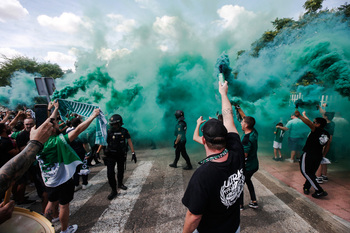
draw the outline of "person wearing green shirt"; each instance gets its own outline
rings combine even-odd
[[[258,131],[254,128],[255,124],[255,119],[250,116],[246,116],[242,109],[238,106],[235,106],[238,112],[242,118],[241,124],[244,134],[242,138],[242,142],[244,151],[245,159],[246,160],[244,173],[245,179],[245,183],[247,184],[251,199],[251,202],[249,203],[249,207],[254,209],[258,208],[258,203],[257,203],[255,191],[253,183],[251,179],[253,175],[259,168],[259,163],[257,155],[258,145]],[[240,208],[243,209],[243,203],[244,205],[243,199],[244,193],[243,195],[243,191],[240,198]]]
[[[276,126],[276,131],[274,133],[275,135],[273,145],[274,151],[274,155],[273,159],[276,161],[282,161],[282,157],[281,153],[283,137],[284,137],[284,133],[285,131],[277,127],[278,126],[282,126],[283,128],[283,123],[279,122]],[[279,158],[277,158],[277,154],[279,154]]]

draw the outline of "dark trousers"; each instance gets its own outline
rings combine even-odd
[[[188,166],[192,166],[191,165],[190,159],[187,153],[185,145],[186,143],[186,141],[182,142],[180,140],[180,143],[179,141],[175,150],[175,157],[174,164],[177,165],[177,161],[178,163],[180,156],[180,152],[182,156],[185,160]]]
[[[112,157],[113,156],[106,157],[104,158],[104,162],[107,167],[107,176],[109,184],[113,191],[116,191],[117,189],[117,184],[115,176],[115,166],[117,163],[117,173],[118,185],[122,185],[123,184],[124,170],[124,166],[125,160],[124,155],[117,155]]]
[[[87,160],[87,164],[91,166],[91,163],[93,159],[95,162],[95,164],[99,163],[98,158],[96,153],[98,148],[99,148],[99,145],[95,144],[97,145],[94,145],[91,149],[91,154]]]
[[[300,169],[302,174],[306,179],[305,183],[304,184],[304,189],[310,189],[312,185],[313,186],[316,192],[323,192],[323,190],[316,180],[316,175],[315,175],[318,168],[322,159],[322,155],[319,155],[319,156],[304,152],[301,157],[300,160]]]
[[[75,186],[78,186],[79,184],[80,176],[82,177],[82,182],[83,180],[82,184],[84,185],[87,185],[88,183],[88,175],[81,175],[78,174],[80,171],[82,167],[82,164],[81,164],[79,165],[78,165],[75,172],[73,177]]]
[[[259,169],[257,168],[251,171],[245,171],[245,182],[247,185],[250,195],[252,201],[256,201],[256,196],[254,186],[251,180],[253,174]],[[244,200],[244,195],[243,190],[239,199],[241,205],[243,206]]]

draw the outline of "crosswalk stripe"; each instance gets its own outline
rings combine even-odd
[[[89,180],[88,182],[92,184],[93,185],[89,188],[85,190],[80,190],[76,192],[75,191],[74,198],[70,204],[70,215],[74,215],[94,194],[108,181],[107,178],[107,168],[105,167]]]
[[[104,211],[100,217],[97,222],[91,230],[91,232],[97,232],[104,233],[111,232],[115,233],[122,232],[131,212],[132,211],[141,191],[144,184],[148,176],[153,165],[153,161],[142,161],[135,169],[132,174],[128,179],[125,184],[128,188],[128,190],[118,195],[118,197],[111,201],[111,203],[108,208]]]

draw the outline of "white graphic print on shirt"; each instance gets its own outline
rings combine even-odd
[[[328,136],[324,134],[322,134],[319,139],[320,145],[325,145],[329,140]]]
[[[220,191],[220,196],[222,204],[226,206],[228,208],[234,204],[239,197],[243,190],[244,184],[244,180],[245,178],[243,174],[243,169],[239,169],[236,174],[232,174],[228,179],[229,180],[225,181]]]

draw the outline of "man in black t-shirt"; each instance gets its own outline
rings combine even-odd
[[[323,157],[322,155],[324,146],[329,142],[330,136],[328,132],[324,128],[327,123],[325,119],[319,117],[314,119],[313,123],[306,117],[302,116],[298,110],[295,112],[295,116],[300,118],[311,130],[304,147],[303,148],[303,153],[300,159],[300,169],[302,174],[306,179],[304,186],[304,194],[309,195],[311,186],[315,188],[315,193],[311,195],[315,198],[320,198],[329,194],[323,190],[316,180],[316,176],[315,174],[318,168]]]
[[[183,231],[185,233],[191,233],[197,229],[197,232],[218,232],[222,233],[229,232],[239,232],[240,218],[240,212],[238,199],[244,187],[244,177],[243,173],[244,161],[244,151],[236,128],[233,119],[232,107],[228,99],[227,95],[228,87],[226,81],[222,86],[219,82],[219,89],[222,99],[222,107],[223,123],[216,119],[211,119],[205,123],[202,129],[203,135],[202,142],[206,151],[206,158],[200,162],[201,165],[193,174],[183,197],[182,202],[188,209],[185,220]],[[197,121],[198,125],[205,121]]]

